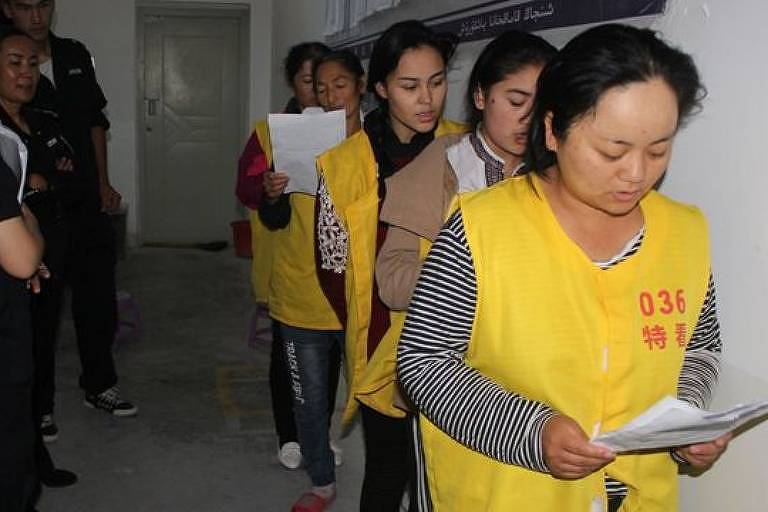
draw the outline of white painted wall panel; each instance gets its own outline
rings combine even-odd
[[[715,408],[768,395],[768,343],[765,338],[765,320],[768,307],[768,204],[765,199],[768,182],[763,151],[766,135],[768,70],[763,62],[768,43],[768,32],[765,28],[768,6],[763,0],[740,0],[736,2],[689,0],[670,1],[667,13],[652,25],[662,31],[668,39],[694,55],[709,92],[703,111],[678,137],[669,173],[662,190],[675,198],[699,205],[709,219],[713,261],[725,350],[725,365],[721,384],[715,399]],[[683,479],[681,511],[721,511],[760,512],[768,510],[768,465],[764,462],[768,451],[768,424],[763,424],[736,439],[721,461],[709,472],[700,477]]]

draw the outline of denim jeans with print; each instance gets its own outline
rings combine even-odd
[[[324,486],[335,482],[334,459],[329,442],[328,391],[330,359],[334,353],[338,353],[338,347],[343,345],[344,335],[343,331],[313,330],[281,325],[285,346],[289,380],[292,387],[296,425],[304,463],[314,486]]]

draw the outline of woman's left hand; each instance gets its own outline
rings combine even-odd
[[[712,465],[722,454],[726,449],[733,436],[733,433],[728,433],[710,442],[695,444],[677,448],[675,449],[675,453],[684,459],[695,468],[704,468]]]

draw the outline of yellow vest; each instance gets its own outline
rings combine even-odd
[[[397,379],[397,348],[406,317],[406,311],[390,311],[390,326],[364,370],[360,378],[354,397],[360,402],[387,416],[398,418],[405,417],[405,410],[398,406],[395,398],[400,391]],[[431,240],[419,236],[419,258],[423,262],[426,258],[432,245]],[[446,219],[455,212],[458,206],[457,196],[454,197],[444,215]]]
[[[390,310],[390,325],[372,356],[363,370],[355,390],[355,399],[360,402],[384,415],[397,418],[405,418],[406,411],[398,406],[395,398],[400,391],[397,379],[397,348],[406,317],[406,311],[396,311]],[[425,260],[431,247],[432,242],[426,238],[419,237],[419,256],[421,261]]]
[[[324,180],[335,208],[348,234],[348,254],[345,278],[345,290],[347,317],[345,340],[345,358],[348,395],[342,423],[348,425],[357,410],[357,402],[355,398],[359,384],[368,364],[367,349],[368,329],[370,324],[371,298],[373,288],[377,225],[378,221],[378,188],[377,165],[370,142],[364,130],[360,130],[339,145],[320,156],[318,160],[318,169]],[[385,398],[380,401],[375,398],[368,398],[374,407],[382,412],[400,417],[404,413],[392,405],[393,386],[386,386],[384,390]],[[465,125],[441,119],[435,133],[435,137],[451,133],[460,133],[468,130]],[[380,374],[390,375],[394,380],[394,351]],[[395,318],[390,320],[394,324],[403,321]]]
[[[340,330],[342,327],[330,303],[321,289],[316,269],[314,224],[315,204],[315,197],[304,193],[291,193],[289,197],[291,212],[289,224],[285,228],[271,232],[273,244],[271,274],[268,284],[268,303],[270,315],[273,319],[290,326],[316,330]]]
[[[267,303],[272,317],[280,322],[296,327],[321,330],[338,330],[342,327],[320,287],[316,272],[314,253],[314,197],[304,194],[294,193],[289,196],[291,207],[291,220],[286,228],[273,231],[264,226],[255,210],[250,210],[253,259],[251,276],[254,295],[257,302]],[[270,166],[273,159],[268,125],[265,119],[257,123],[254,129]]]
[[[640,203],[645,219],[645,235],[640,251],[610,270],[600,270],[564,232],[548,204],[536,178],[513,178],[486,190],[460,197],[460,206],[477,276],[477,307],[471,340],[464,362],[509,391],[540,402],[574,419],[588,435],[621,427],[665,395],[675,395],[686,344],[694,330],[705,297],[710,267],[706,222],[696,208],[676,203],[652,190]],[[430,489],[435,512],[499,511],[588,512],[596,499],[606,509],[604,473],[628,485],[629,493],[620,511],[669,512],[677,509],[677,467],[667,452],[620,456],[602,471],[576,481],[566,481],[489,458],[456,442],[422,416],[420,420]]]
[[[275,234],[263,225],[256,210],[249,210],[252,246],[252,256],[251,278],[253,294],[256,302],[261,303],[267,303],[269,294],[269,279],[272,267],[272,249]],[[265,119],[255,125],[254,130],[266,157],[268,166],[272,165],[272,153],[268,127]]]

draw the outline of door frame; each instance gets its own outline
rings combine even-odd
[[[146,185],[147,181],[146,176],[145,130],[144,117],[147,106],[144,99],[145,83],[144,71],[145,59],[145,34],[144,21],[146,16],[167,16],[201,18],[237,18],[241,34],[240,49],[241,84],[240,91],[240,117],[238,121],[240,140],[244,140],[249,135],[248,124],[250,105],[251,49],[251,5],[247,3],[232,3],[222,4],[193,1],[159,0],[137,0],[135,13],[136,17],[136,103],[135,107],[136,117],[136,125],[135,129],[137,158],[136,237],[137,246],[142,246],[144,241],[143,237],[146,219],[145,211]],[[231,169],[234,174],[237,169]]]

